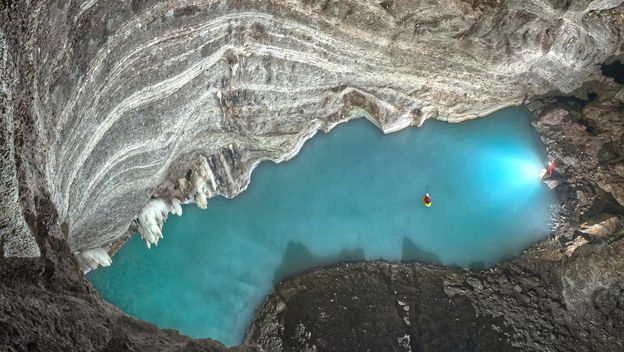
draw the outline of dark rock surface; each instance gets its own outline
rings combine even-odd
[[[614,260],[624,248],[624,240],[619,236],[615,239],[583,246],[572,258],[558,261],[524,258],[500,265],[490,271],[476,272],[415,264],[391,264],[382,262],[343,264],[327,269],[317,270],[294,278],[284,283],[264,303],[246,338],[246,342],[260,343],[267,351],[601,351],[621,351],[624,347],[621,335],[624,328],[624,279],[621,274],[624,267],[622,260]],[[589,273],[599,273],[598,277],[587,281]]]
[[[208,339],[192,339],[169,329],[160,329],[155,325],[129,317],[113,306],[105,302],[86,280],[66,242],[48,234],[46,223],[55,221],[56,215],[48,202],[40,201],[38,205],[39,217],[35,223],[28,224],[35,230],[35,237],[40,247],[42,256],[33,258],[2,257],[2,246],[0,242],[0,351],[56,352],[87,351],[115,352],[120,351],[171,351],[182,352],[259,351],[259,348],[245,347],[228,349],[219,342]]]
[[[624,350],[624,233],[620,224],[624,209],[624,104],[616,98],[623,87],[609,79],[602,83],[589,82],[570,96],[548,95],[535,100],[528,105],[535,115],[535,124],[557,165],[554,175],[546,181],[555,190],[562,203],[561,216],[552,237],[531,247],[519,258],[484,271],[475,271],[413,263],[392,264],[383,262],[343,264],[302,274],[284,282],[264,301],[247,333],[245,343],[257,343],[270,351],[618,351]]]

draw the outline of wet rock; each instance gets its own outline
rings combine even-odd
[[[299,351],[312,344],[321,350],[348,351],[356,344],[364,349],[406,351],[408,344],[411,351],[470,350],[491,351],[567,351],[618,350],[622,343],[614,327],[623,324],[624,310],[617,295],[624,280],[624,261],[613,259],[612,254],[624,249],[624,237],[609,244],[589,243],[567,261],[520,258],[497,266],[498,272],[468,272],[450,268],[436,268],[406,263],[396,268],[380,262],[340,265],[303,274],[283,283],[264,301],[246,336],[246,343],[268,344],[270,351]],[[302,323],[311,338],[305,344],[290,338]],[[463,287],[444,281],[451,276],[463,277],[474,285]],[[601,282],[611,282],[613,288],[605,291],[603,284],[594,284],[596,270],[600,270]],[[508,273],[514,273],[517,283],[508,286]],[[277,326],[269,330],[264,328],[266,321],[276,322]],[[357,304],[349,299],[355,292],[358,296]],[[493,278],[480,281],[476,278],[484,275]],[[278,312],[275,308],[277,301],[284,305]],[[405,291],[405,287],[418,287],[417,291]],[[409,313],[409,325],[402,317]],[[408,272],[410,275],[395,275],[396,272]],[[570,319],[580,314],[581,319]],[[567,285],[561,286],[562,279]]]
[[[466,279],[467,283],[475,290],[479,291],[483,290],[483,286],[482,282],[478,279],[476,278],[470,277]]]
[[[570,256],[580,247],[590,242],[586,239],[580,236],[578,236],[572,243],[567,246],[564,253],[568,256]]]
[[[555,180],[545,180],[544,183],[551,189],[553,189],[557,187],[560,183],[559,181]]]
[[[264,346],[265,340],[271,344],[269,350],[279,345],[279,351],[301,351],[311,344],[320,350],[350,351],[356,346],[361,346],[362,350],[387,351],[466,350],[470,349],[509,351],[516,349],[506,343],[505,328],[493,329],[491,325],[502,326],[500,318],[488,315],[478,319],[478,323],[471,321],[477,314],[470,302],[463,297],[466,292],[448,297],[445,293],[450,287],[442,282],[448,272],[416,264],[392,265],[381,262],[339,265],[327,270],[315,271],[287,282],[279,287],[278,291],[286,308],[278,313],[273,295],[263,303],[257,319],[247,333],[246,342],[255,341]],[[297,334],[300,325],[305,326],[310,337],[305,343],[292,339],[290,334]],[[279,322],[280,328],[268,331],[264,328],[264,320]],[[354,303],[350,298],[357,291],[358,300]]]

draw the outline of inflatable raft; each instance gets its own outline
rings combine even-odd
[[[431,198],[429,198],[429,202],[426,201],[427,196],[426,195],[422,197],[422,201],[423,203],[426,207],[430,207],[431,205]]]

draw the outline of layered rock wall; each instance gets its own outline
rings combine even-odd
[[[173,206],[172,198],[195,201],[204,206],[207,197],[218,195],[232,197],[246,188],[252,169],[262,160],[280,161],[293,157],[307,138],[353,117],[365,116],[387,133],[432,118],[456,122],[485,114],[505,106],[519,104],[532,96],[554,90],[566,92],[576,88],[584,81],[601,76],[598,64],[622,50],[622,1],[499,1],[314,1],[140,1],[93,0],[5,3],[4,13],[12,14],[2,26],[2,37],[19,33],[17,41],[2,42],[4,52],[15,53],[14,65],[21,81],[18,89],[2,96],[8,107],[3,116],[4,130],[10,131],[17,97],[24,99],[35,128],[26,133],[37,134],[36,153],[43,159],[31,166],[43,174],[33,182],[48,190],[57,209],[61,231],[74,252],[106,248],[132,230],[143,228],[144,239],[159,238],[145,229],[151,221],[140,221],[138,216],[152,197],[162,198]],[[14,182],[3,185],[13,205],[2,215],[10,224],[8,248],[33,248],[27,229],[20,225]],[[10,163],[3,162],[3,172],[13,176]],[[208,167],[197,167],[203,157]]]
[[[0,239],[9,237],[11,238],[4,247],[4,254],[8,256],[21,256],[32,257],[40,254],[30,230],[24,220],[23,211],[19,196],[19,182],[17,176],[17,170],[15,158],[15,126],[16,128],[13,98],[17,78],[12,63],[11,54],[8,49],[5,36],[0,33],[0,91],[0,200]]]

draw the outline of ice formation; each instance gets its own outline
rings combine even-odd
[[[205,209],[207,206],[207,200],[215,194],[216,185],[215,180],[207,160],[204,156],[201,156],[192,163],[188,176],[177,180],[177,189],[180,191],[173,197],[152,199],[141,211],[135,219],[136,228],[141,237],[145,240],[148,248],[150,248],[152,244],[157,245],[159,240],[163,238],[162,231],[162,227],[167,217],[168,213],[172,213],[176,215],[182,215],[181,202],[194,201],[198,207]],[[182,199],[175,198],[180,196]]]
[[[112,264],[112,260],[109,255],[106,249],[102,248],[95,248],[75,253],[81,268],[85,273],[91,270],[95,270],[99,266],[107,267]]]
[[[207,199],[212,196],[211,188],[216,189],[214,178],[206,158],[201,155],[195,163],[191,179],[191,184],[193,188],[194,196],[194,200],[198,207],[204,209],[207,207]],[[210,181],[210,185],[206,184]]]
[[[152,199],[142,210],[136,219],[138,232],[145,241],[148,248],[153,244],[157,246],[159,239],[163,238],[162,233],[162,226],[169,212],[174,212],[178,210],[177,207],[173,206],[165,201],[164,199]],[[178,202],[178,208],[179,206],[179,200]]]

